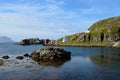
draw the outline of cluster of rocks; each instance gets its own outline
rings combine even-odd
[[[45,48],[41,48],[43,49],[36,50],[30,54],[30,57],[34,60],[38,62],[41,61],[47,61],[54,60],[52,61],[61,60],[69,60],[71,57],[71,52],[65,51],[64,49],[60,48],[47,47]]]
[[[3,59],[0,59],[0,66],[2,66],[4,64],[4,60],[6,60],[10,58],[10,56],[6,55],[5,56],[2,56]],[[29,57],[29,54],[25,54],[23,56],[18,56],[15,58],[19,60],[23,60],[24,59],[24,57]],[[3,59],[5,59],[3,60]]]
[[[30,54],[25,54],[22,56],[18,56],[15,58],[20,60],[24,59],[26,57],[32,58],[34,61],[38,62],[38,64],[47,65],[56,66],[54,67],[59,66],[61,65],[67,61],[69,61],[71,58],[71,52],[65,51],[64,49],[60,48],[47,47],[45,48],[41,48],[43,49],[36,50],[29,55]],[[6,55],[2,57],[4,59],[8,59],[11,57],[7,55]],[[3,61],[1,58],[0,63],[0,66],[3,65]]]
[[[18,56],[15,58],[21,60],[25,58],[23,57],[29,57],[29,54],[25,54],[22,56]],[[7,59],[11,58],[7,55],[6,55],[1,58],[5,59]]]

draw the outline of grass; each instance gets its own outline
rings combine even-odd
[[[82,42],[73,41],[69,42],[58,42],[58,44],[65,45],[83,45],[90,46],[88,45],[95,46],[103,46],[109,44],[109,42]]]

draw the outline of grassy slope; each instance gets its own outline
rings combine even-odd
[[[120,32],[118,33],[119,28],[120,30],[120,17],[111,17],[113,18],[109,18],[107,19],[101,20],[95,23],[89,28],[91,36],[97,36],[102,33],[107,34],[108,34],[109,30],[111,34],[117,34],[115,33],[120,34]],[[86,45],[94,44],[92,45],[97,44],[108,44],[108,42],[79,42],[78,40],[78,36],[75,34],[71,34],[73,35],[68,35],[67,37],[69,41],[69,42],[62,43],[64,42],[62,42],[63,38],[58,39],[57,42],[60,44],[88,44]]]

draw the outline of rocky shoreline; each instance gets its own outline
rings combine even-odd
[[[30,59],[39,64],[44,65],[48,65],[56,67],[61,65],[65,63],[65,62],[70,60],[71,58],[71,52],[67,51],[63,50],[65,49],[54,47],[56,48],[52,47],[47,47],[45,48],[44,48],[36,50],[29,54],[24,54],[21,56],[15,56],[14,59],[11,60],[14,60],[16,62],[17,61],[21,61],[19,62],[24,61],[26,59]],[[0,59],[0,67],[1,65],[2,67],[7,60],[8,64],[11,59],[11,56],[7,55],[0,57],[3,59]],[[15,63],[13,62],[13,64],[17,64]],[[19,63],[20,62],[17,63],[18,65]]]
[[[120,48],[120,42],[108,42],[110,43],[101,44],[97,43],[99,44],[60,44],[55,45],[53,44],[51,45],[47,44],[43,46],[58,46],[59,48],[59,46],[72,47],[101,47],[114,48]]]

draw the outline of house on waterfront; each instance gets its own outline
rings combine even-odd
[[[40,42],[39,38],[28,38],[30,39],[25,39],[21,40],[20,44],[23,45],[27,45],[36,44],[40,44]]]
[[[44,42],[44,44],[48,44],[51,40],[49,39],[45,39]]]
[[[44,39],[40,39],[40,44],[44,44]]]
[[[21,40],[20,44],[23,45],[30,45],[30,40],[26,39],[22,39],[24,40]]]
[[[39,38],[30,38],[29,41],[30,39],[30,44],[39,44],[40,42]]]
[[[68,42],[68,38],[65,36],[64,38],[63,36],[63,41],[61,42]]]
[[[44,45],[49,44],[54,44],[56,42],[54,40],[46,39],[33,38],[28,38],[30,39],[25,39],[21,40],[20,44],[23,45],[27,45],[40,44],[46,44]]]

